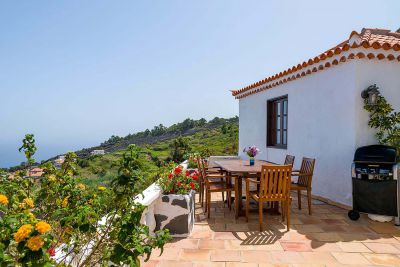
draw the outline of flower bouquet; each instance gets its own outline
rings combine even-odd
[[[254,158],[258,153],[260,151],[254,144],[253,146],[249,146],[251,147],[244,148],[243,152],[247,153],[247,154],[250,158],[250,166],[253,166],[254,164]]]

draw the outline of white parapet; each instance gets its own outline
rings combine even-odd
[[[150,233],[152,233],[153,234],[156,227],[156,222],[154,213],[155,207],[162,195],[162,189],[158,186],[156,182],[155,182],[147,188],[138,196],[137,201],[146,207],[142,215],[141,222],[149,227]],[[179,165],[183,166],[183,171],[187,170],[188,165],[188,161],[184,161]]]

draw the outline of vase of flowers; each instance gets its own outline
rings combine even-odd
[[[255,159],[254,159],[256,155],[257,155],[260,150],[254,145],[246,148],[244,148],[243,152],[247,153],[247,154],[249,157],[249,162],[250,166],[253,166],[255,161]]]
[[[156,223],[156,229],[168,229],[173,237],[184,237],[188,236],[193,228],[195,211],[194,205],[195,192],[198,188],[198,174],[197,170],[188,170],[185,166],[179,165],[171,170],[170,166],[166,166],[165,171],[163,171],[157,183],[163,191],[160,199],[156,206],[154,211]]]

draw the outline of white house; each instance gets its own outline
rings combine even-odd
[[[234,97],[239,100],[239,147],[243,148],[250,145],[256,145],[262,152],[257,158],[282,163],[286,154],[296,155],[295,168],[299,167],[303,156],[315,158],[316,164],[313,181],[313,195],[320,196],[342,204],[352,205],[351,176],[351,165],[356,147],[377,143],[373,132],[368,125],[369,114],[364,110],[361,92],[369,86],[375,84],[379,87],[380,92],[396,110],[400,110],[400,32],[393,32],[383,29],[362,29],[361,34],[353,31],[348,39],[323,53],[279,73],[241,89],[231,91]],[[238,156],[245,157],[241,149]]]
[[[105,150],[92,150],[90,154],[93,155],[104,155],[105,154]]]

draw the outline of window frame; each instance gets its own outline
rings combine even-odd
[[[267,110],[267,123],[266,140],[267,148],[272,148],[287,149],[288,139],[288,96],[287,94],[274,98],[268,99],[266,104]],[[280,116],[279,121],[280,119],[280,136],[281,144],[277,144],[276,139],[278,129],[276,128],[278,118],[276,117]],[[274,109],[275,105],[280,101],[281,105],[280,115],[277,115]],[[287,107],[286,114],[284,114],[284,107],[283,103],[285,100],[287,103]],[[286,144],[282,144],[283,140],[284,132],[286,132]],[[284,118],[286,115],[286,128],[284,128]]]

